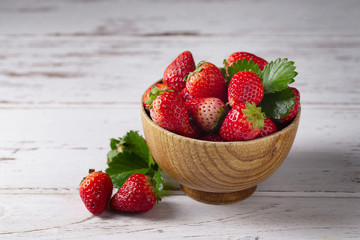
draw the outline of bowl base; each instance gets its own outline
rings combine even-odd
[[[229,204],[237,202],[245,199],[253,194],[257,186],[256,186],[246,189],[240,191],[224,193],[220,193],[206,192],[197,190],[181,185],[181,187],[185,194],[190,197],[197,201],[209,204]]]

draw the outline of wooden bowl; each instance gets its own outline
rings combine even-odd
[[[236,202],[244,199],[250,196],[255,190],[257,185],[265,180],[273,174],[280,166],[287,156],[295,138],[300,118],[300,109],[296,118],[287,126],[281,130],[269,136],[249,141],[229,142],[213,142],[194,139],[175,134],[160,127],[153,122],[141,103],[141,114],[144,133],[147,142],[151,153],[154,159],[165,173],[180,183],[185,194],[192,198],[201,202],[213,204],[226,204]]]

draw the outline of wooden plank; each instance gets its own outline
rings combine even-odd
[[[279,57],[285,57],[295,61],[299,74],[294,85],[300,89],[302,102],[306,103],[332,105],[344,104],[360,106],[360,97],[357,67],[360,61],[360,36],[340,36],[336,37],[320,36],[303,36],[291,35],[286,37],[264,36],[260,38],[255,36],[169,37],[120,37],[116,36],[100,37],[35,36],[23,37],[17,40],[10,36],[0,36],[0,77],[0,104],[27,104],[114,103],[139,102],[142,94],[150,85],[162,77],[163,72],[167,65],[184,49],[192,50],[196,62],[205,59],[222,67],[222,60],[235,51],[247,51],[255,53],[269,60],[273,60]]]
[[[8,0],[2,0],[0,7],[0,22],[5,22],[0,27],[2,34],[57,34],[92,35],[112,35],[116,34],[127,35],[151,35],[155,34],[172,35],[227,34],[237,33],[242,35],[271,34],[279,35],[296,34],[300,35],[307,34],[348,34],[359,33],[359,27],[357,23],[359,19],[358,11],[359,7],[359,2],[355,0],[350,0],[342,2],[321,0],[316,2],[309,0],[298,2],[284,1],[280,0],[269,2],[255,2],[248,0],[239,2],[228,0],[220,1],[168,1],[164,0],[158,1],[118,1],[114,0],[100,1],[53,1],[29,0],[25,2]]]
[[[230,205],[208,205],[194,201],[185,196],[167,196],[149,212],[141,214],[122,214],[108,210],[99,216],[93,216],[86,210],[77,194],[56,195],[52,194],[24,194],[12,195],[2,194],[0,200],[0,238],[7,239],[58,239],[61,233],[61,239],[96,239],[100,236],[107,239],[168,239],[170,235],[172,239],[245,239],[249,240],[262,239],[291,239],[356,239],[360,233],[360,203],[358,198],[323,198],[301,197],[264,197],[254,196],[243,201]]]
[[[109,139],[113,137],[120,137],[130,130],[137,130],[142,132],[139,109],[131,106],[119,106],[115,108],[108,107],[84,109],[80,108],[18,109],[0,109],[0,116],[0,159],[0,168],[4,170],[0,176],[0,191],[67,192],[76,187],[89,168],[106,169],[106,154],[109,149]],[[353,128],[357,123],[360,112],[360,108],[331,108],[303,106],[299,129],[293,146],[287,159],[276,173],[266,181],[259,185],[258,191],[265,192],[288,192],[300,195],[304,192],[312,193],[323,192],[359,193],[360,170],[359,161],[360,144],[358,134]],[[62,173],[63,177],[59,178],[53,171]]]

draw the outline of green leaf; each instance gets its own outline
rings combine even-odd
[[[117,149],[120,142],[119,140],[112,138],[110,141],[110,146],[112,150],[116,150]]]
[[[160,167],[156,163],[153,158],[150,152],[147,144],[143,137],[139,133],[135,131],[129,131],[124,137],[117,139],[111,139],[110,144],[111,150],[107,153],[108,161],[108,167],[105,171],[111,178],[115,187],[120,188],[127,179],[127,178],[136,173],[140,173],[145,174],[149,176],[153,179],[156,191],[159,196],[160,196],[163,189],[163,181]],[[118,150],[121,148],[121,151]]]
[[[286,116],[293,107],[293,106],[296,102],[295,99],[295,95],[290,87],[285,89],[274,93],[269,93],[265,94],[263,98],[261,103],[259,105],[265,113],[268,118],[276,119],[277,120],[282,118]]]
[[[164,186],[164,181],[162,175],[161,170],[158,166],[158,168],[153,174],[152,178],[154,181],[154,189],[156,193],[158,200],[160,200],[163,194]]]
[[[147,144],[144,139],[138,132],[134,131],[130,131],[122,138],[123,144],[122,143],[123,146],[122,150],[125,154],[125,152],[133,153],[137,155],[141,158],[146,160],[147,161],[152,160],[152,158],[148,147]]]
[[[244,59],[234,62],[232,66],[227,66],[226,61],[225,59],[224,61],[225,67],[227,70],[228,76],[226,77],[226,81],[229,82],[230,82],[231,78],[237,73],[241,71],[251,71],[255,73],[259,76],[261,75],[261,71],[258,65],[253,62],[255,61],[251,60]]]
[[[294,77],[298,74],[295,70],[294,62],[290,61],[286,58],[281,59],[279,58],[274,61],[272,61],[267,65],[264,68],[261,75],[263,85],[265,93],[273,93],[287,88],[290,83],[294,82]]]

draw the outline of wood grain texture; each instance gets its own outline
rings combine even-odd
[[[270,1],[177,1],[155,0],[143,1],[111,0],[29,0],[25,1],[1,0],[0,6],[0,239],[99,239],[145,239],[205,239],[247,240],[292,239],[326,239],[330,240],[359,239],[360,201],[360,141],[357,127],[360,114],[360,86],[358,82],[360,57],[360,2],[356,0],[342,1],[286,1],[280,0]],[[299,73],[294,84],[301,92],[302,112],[298,131],[292,149],[281,167],[270,177],[259,185],[251,197],[235,204],[218,206],[199,203],[184,195],[178,183],[166,177],[168,196],[150,212],[138,215],[117,214],[109,210],[99,217],[93,217],[84,208],[77,192],[78,183],[90,167],[103,170],[106,166],[106,154],[109,148],[109,138],[121,136],[131,129],[142,131],[139,103],[140,96],[151,83],[160,78],[166,66],[183,50],[191,50],[196,61],[207,60],[221,67],[222,60],[235,51],[242,50],[252,52],[269,60],[279,57],[287,57],[295,62]]]
[[[242,50],[256,53],[269,61],[286,57],[295,62],[299,74],[296,78],[295,86],[300,90],[303,104],[319,104],[327,106],[360,106],[360,88],[358,79],[359,71],[357,67],[360,62],[360,35],[338,36],[330,36],[314,35],[309,36],[287,35],[280,38],[273,35],[265,35],[260,37],[249,35],[224,36],[220,35],[210,37],[182,36],[148,37],[126,36],[81,36],[77,37],[63,36],[27,36],[19,38],[0,35],[0,82],[0,105],[29,105],[40,104],[46,106],[76,104],[80,105],[99,104],[137,104],[141,95],[148,86],[161,77],[168,64],[183,50],[191,50],[196,62],[206,59],[220,67],[223,60],[233,52]]]
[[[279,240],[296,239],[357,239],[360,233],[359,227],[360,221],[359,202],[357,198],[297,197],[260,197],[255,193],[252,197],[240,202],[230,205],[208,205],[193,200],[183,195],[175,195],[164,197],[163,201],[149,212],[141,214],[120,214],[109,210],[98,216],[93,216],[84,208],[79,207],[82,203],[77,194],[53,195],[54,194],[36,195],[26,194],[10,195],[4,194],[0,201],[1,216],[0,237],[6,239],[96,239],[100,237],[108,239],[185,239],[208,239],[221,240],[234,239],[255,240],[262,239]],[[28,203],[22,206],[18,204],[19,197]],[[37,221],[32,217],[34,212],[37,216]]]
[[[239,201],[243,199],[244,195],[248,195],[249,190],[269,177],[278,169],[288,154],[295,138],[300,119],[300,110],[297,116],[290,125],[272,135],[262,138],[250,141],[226,142],[211,142],[198,140],[185,137],[170,132],[156,125],[147,114],[146,110],[142,106],[141,111],[141,115],[144,133],[146,139],[151,153],[158,164],[168,175],[186,187],[184,191],[191,197],[200,201],[210,203],[222,203],[233,202],[236,200],[229,193],[234,192],[234,196],[238,196]],[[227,193],[221,197],[222,200],[212,199],[215,195],[210,193]],[[246,190],[246,194],[238,194],[242,190]],[[210,192],[209,197],[206,197],[206,192]],[[193,189],[198,191],[191,191],[189,188]]]

